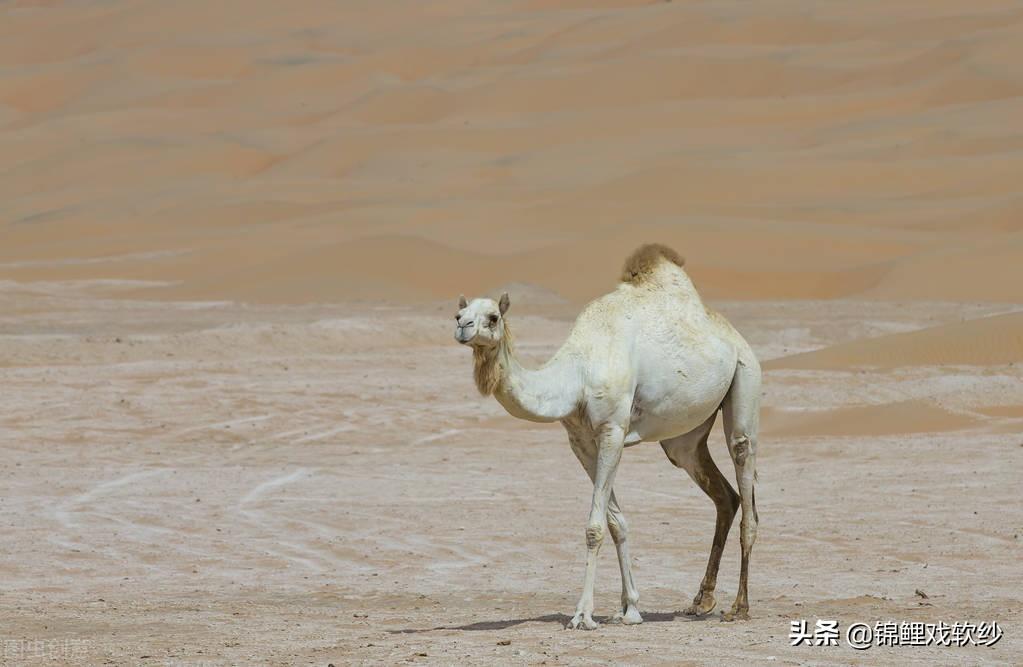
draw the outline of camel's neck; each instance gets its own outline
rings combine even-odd
[[[578,366],[570,355],[559,353],[538,369],[525,369],[517,360],[507,328],[500,344],[496,349],[485,350],[478,348],[474,350],[476,383],[481,393],[494,395],[500,404],[513,416],[535,422],[551,422],[566,418],[576,410],[580,402],[582,393],[582,381]]]

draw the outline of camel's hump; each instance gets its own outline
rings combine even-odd
[[[661,261],[668,261],[680,267],[684,266],[684,259],[675,250],[662,244],[653,243],[644,245],[638,248],[629,256],[624,265],[621,281],[636,284],[644,281],[654,271]]]

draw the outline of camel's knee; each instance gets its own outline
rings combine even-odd
[[[624,515],[617,513],[609,513],[608,518],[608,529],[615,544],[620,544],[626,540],[628,527]]]
[[[600,546],[604,538],[604,528],[602,525],[595,523],[590,523],[587,527],[585,533],[587,546],[590,548],[595,548]]]
[[[729,444],[729,449],[732,457],[735,464],[740,466],[744,465],[749,457],[755,453],[755,444],[753,439],[745,433],[737,433],[732,435]]]

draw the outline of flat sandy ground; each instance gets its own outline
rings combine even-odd
[[[653,444],[628,449],[615,486],[629,519],[645,624],[586,632],[563,630],[581,585],[589,485],[559,426],[518,423],[474,390],[468,351],[451,341],[450,307],[240,307],[222,304],[144,302],[88,296],[93,290],[54,285],[27,288],[5,285],[2,298],[0,382],[4,392],[0,573],[4,582],[0,611],[9,653],[21,638],[41,640],[70,664],[294,665],[428,663],[731,663],[826,664],[1015,662],[1023,650],[1020,558],[1023,521],[1018,485],[1023,456],[1023,369],[1018,364],[930,365],[864,370],[794,370],[768,361],[758,500],[762,524],[753,559],[750,622],[694,621],[679,615],[699,585],[713,529],[713,505]],[[878,336],[1005,310],[989,306],[876,304],[844,302],[719,303],[767,359],[861,336]],[[800,620],[999,621],[1006,635],[995,648],[871,649],[788,647],[789,622]],[[514,323],[526,358],[545,357],[565,335],[570,319],[524,308]],[[614,550],[601,552],[596,612],[611,614],[620,594]],[[737,582],[738,540],[735,528],[722,564],[718,599],[729,605]],[[720,432],[714,431],[712,453],[727,464]]]
[[[763,0],[329,0],[16,1],[0,3],[0,664],[240,666],[421,663],[1018,664],[1023,656],[1023,189],[1023,8],[1018,0]],[[562,341],[582,303],[613,288],[628,252],[651,240],[679,249],[701,294],[739,326],[766,364],[758,493],[761,533],[753,553],[750,623],[682,618],[706,565],[714,516],[711,502],[652,443],[628,450],[616,486],[628,518],[645,625],[563,631],[581,588],[590,487],[559,428],[512,420],[472,386],[469,351],[453,344],[451,327],[457,295],[512,293],[511,322],[527,362],[540,363]],[[871,649],[788,647],[789,623],[796,620],[1000,622],[1005,636],[996,647]],[[619,589],[613,548],[606,544],[599,565],[597,616],[613,612]],[[729,607],[738,579],[736,527],[719,576],[719,605]],[[728,464],[718,430],[711,451]]]

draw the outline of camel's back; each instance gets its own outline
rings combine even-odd
[[[752,351],[744,339],[722,315],[706,307],[684,269],[681,257],[671,249],[661,245],[654,244],[640,247],[626,261],[621,282],[615,290],[589,303],[579,315],[569,340],[621,353],[623,346],[631,354],[662,354],[666,351],[684,349],[698,351],[707,347],[712,349],[723,343],[733,348],[736,355],[755,363]]]
[[[593,341],[619,353],[627,347],[630,354],[642,356],[649,354],[663,360],[665,353],[673,357],[679,350],[687,350],[691,353],[711,352],[721,345],[733,348],[736,355],[752,357],[752,352],[747,343],[724,316],[705,306],[694,286],[681,267],[664,264],[654,279],[638,284],[623,282],[613,291],[593,301],[583,308],[571,337]]]
[[[623,273],[623,280],[615,290],[589,303],[579,315],[571,337],[580,341],[591,340],[615,348],[632,340],[651,350],[666,345],[674,348],[700,346],[705,340],[720,338],[740,348],[742,352],[752,354],[743,338],[722,315],[706,307],[676,254],[662,246],[645,246],[631,256]],[[673,253],[671,258],[655,253],[662,250]]]

